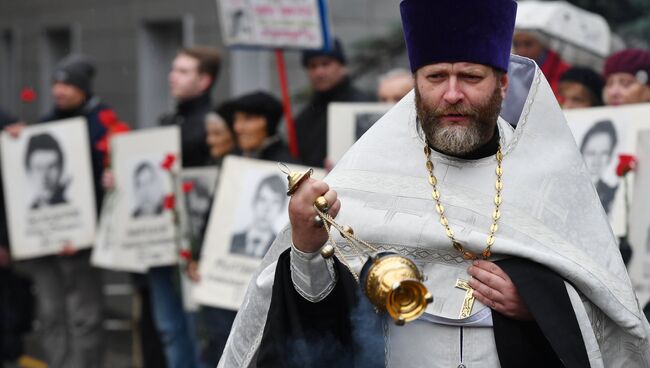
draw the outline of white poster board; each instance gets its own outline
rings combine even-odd
[[[27,126],[16,139],[5,132],[0,137],[5,202],[12,257],[17,260],[27,259],[59,253],[66,244],[78,249],[91,248],[95,238],[96,210],[92,165],[90,160],[89,139],[86,120],[82,117]]]
[[[189,244],[190,241],[198,241],[203,235],[206,225],[207,219],[212,203],[219,170],[216,166],[203,167],[183,169],[181,173],[181,182],[183,186],[190,185],[190,189],[186,191],[184,189],[183,201],[179,203],[182,212],[181,225],[184,238],[188,240],[185,244]]]
[[[355,103],[336,102],[328,104],[328,137],[327,158],[334,165],[345,153],[360,137],[394,105],[385,103]]]
[[[636,175],[634,179],[635,197],[631,203],[630,214],[630,228],[629,241],[632,248],[632,257],[628,266],[628,270],[638,299],[642,308],[650,301],[650,131],[644,131],[639,134],[637,149],[637,162]]]
[[[604,107],[570,110],[565,111],[566,118],[589,170],[593,174],[592,178],[604,208],[608,214],[614,233],[618,236],[624,235],[626,219],[623,194],[616,172],[619,154],[632,154],[636,153],[638,132],[650,128],[650,104],[639,104],[614,107]],[[629,197],[633,196],[632,189]]]
[[[181,248],[191,251],[195,243],[202,242],[207,220],[213,201],[214,191],[216,187],[219,169],[215,166],[204,167],[183,169],[181,173],[181,183],[183,195],[183,200],[178,203],[181,214],[181,226],[183,237]],[[184,309],[187,311],[199,311],[199,306],[193,298],[195,283],[188,277],[186,272],[181,272],[181,285]]]
[[[237,310],[242,303],[247,285],[278,232],[288,223],[287,177],[279,169],[275,162],[265,161],[229,156],[224,161],[202,250],[199,268],[201,280],[194,291],[195,299],[201,304],[221,308]],[[291,165],[291,171],[306,171],[306,167]],[[323,178],[325,173],[321,170],[317,170],[312,177]]]
[[[150,267],[173,265],[178,262],[178,232],[175,224],[173,210],[165,206],[165,198],[178,192],[178,177],[180,170],[180,135],[178,127],[172,126],[131,132],[115,136],[111,141],[113,172],[115,179],[115,187],[102,212],[97,244],[93,252],[92,261],[93,265],[114,270],[145,273]],[[163,163],[169,155],[176,158],[169,169],[163,168]]]
[[[325,0],[217,0],[217,4],[224,43],[229,46],[237,46],[279,48],[319,49],[329,44],[329,24]]]

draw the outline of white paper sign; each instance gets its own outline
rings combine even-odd
[[[195,290],[194,297],[200,304],[227,309],[237,310],[241,304],[248,284],[278,232],[288,223],[288,214],[287,179],[274,162],[256,160],[229,156],[224,160],[202,251],[199,269],[201,280]],[[291,171],[307,171],[306,167],[291,165]],[[324,171],[318,170],[311,176],[315,178],[324,178]]]
[[[632,248],[632,257],[630,261],[628,270],[640,304],[643,308],[650,300],[650,131],[645,131],[639,134],[638,142],[636,175],[634,180],[635,196],[634,201],[631,202],[630,217],[630,228],[629,241]]]
[[[207,220],[213,201],[214,191],[216,187],[219,169],[215,166],[192,168],[182,170],[181,177],[183,192],[183,200],[178,203],[181,214],[181,227],[184,240],[180,247],[190,252],[195,243],[202,242]],[[195,283],[189,279],[186,272],[181,272],[181,284],[184,309],[187,311],[199,311],[199,306],[193,298]]]
[[[650,104],[639,104],[614,107],[604,107],[564,111],[565,115],[590,172],[592,172],[592,179],[602,203],[608,215],[615,234],[619,236],[624,235],[626,218],[624,204],[623,192],[620,188],[620,181],[616,174],[616,168],[619,162],[618,154],[635,154],[637,146],[637,135],[639,131],[650,128]],[[634,191],[630,190],[630,199]]]
[[[229,46],[248,46],[278,48],[295,48],[318,49],[322,48],[328,38],[328,28],[327,13],[324,0],[217,0],[220,18],[220,22],[225,44]]]
[[[377,121],[393,106],[392,104],[380,103],[352,103],[337,102],[328,104],[328,143],[327,152],[328,159],[333,164],[339,161],[348,149]]]
[[[27,259],[59,253],[67,243],[77,249],[90,248],[94,242],[96,221],[96,212],[93,174],[90,157],[87,123],[83,117],[28,126],[24,129],[17,139],[3,132],[0,139],[2,160],[3,180],[7,217],[12,255],[16,260]]]
[[[216,166],[183,169],[181,175],[181,182],[185,185],[190,185],[189,190],[183,190],[184,194],[182,202],[178,203],[182,212],[181,223],[183,231],[183,236],[188,240],[186,244],[193,241],[199,241],[206,227],[207,217],[211,207],[219,170]]]
[[[115,178],[115,190],[105,205],[107,210],[102,212],[98,242],[92,258],[93,265],[116,270],[145,273],[149,267],[172,265],[177,264],[180,241],[172,210],[165,205],[166,197],[173,194],[178,196],[178,178],[180,167],[180,134],[177,126],[142,130],[116,136],[111,141],[113,171]],[[169,154],[176,158],[172,166],[168,170],[162,166]]]

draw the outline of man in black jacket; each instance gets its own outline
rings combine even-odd
[[[30,282],[25,278],[16,274],[12,269],[7,225],[2,186],[0,186],[0,364],[16,361],[23,352],[23,334],[30,330],[33,313],[33,299]],[[0,108],[0,129],[10,133],[18,127],[25,125],[18,118]]]
[[[210,93],[217,79],[221,58],[219,53],[216,49],[205,47],[183,48],[175,58],[172,64],[172,68],[169,74],[169,82],[170,92],[177,102],[176,111],[161,118],[161,125],[178,125],[181,130],[182,161],[184,167],[191,167],[207,165],[210,159],[209,150],[206,141],[206,135],[204,121],[206,114],[212,110],[212,104]]]
[[[324,167],[327,150],[327,108],[330,102],[353,102],[374,101],[372,96],[359,90],[352,85],[346,65],[346,57],[341,43],[337,38],[333,44],[331,50],[307,50],[302,53],[302,64],[306,71],[314,93],[310,100],[296,118],[296,131],[298,143],[300,161],[307,165],[314,167]]]
[[[169,85],[171,93],[177,101],[177,107],[175,112],[162,118],[161,125],[178,125],[181,132],[182,167],[192,167],[208,165],[211,159],[209,148],[206,141],[205,116],[212,111],[210,92],[216,82],[220,66],[220,54],[216,49],[205,47],[193,47],[181,49],[173,61],[169,77]],[[180,295],[175,288],[177,266],[152,267],[147,274],[150,298],[155,324],[162,341],[168,368],[193,368],[199,365],[199,358],[196,353],[196,337],[191,333],[194,329],[191,316],[186,316]]]

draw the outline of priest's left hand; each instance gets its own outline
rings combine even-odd
[[[473,295],[479,301],[489,307],[508,317],[519,320],[532,320],[533,318],[524,302],[521,298],[514,284],[507,274],[502,269],[492,262],[481,260],[477,260],[469,267],[468,272],[472,277],[469,284],[474,290]]]

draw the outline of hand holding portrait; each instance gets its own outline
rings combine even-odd
[[[22,121],[20,121],[6,126],[3,130],[7,133],[13,138],[18,138],[27,124]]]

